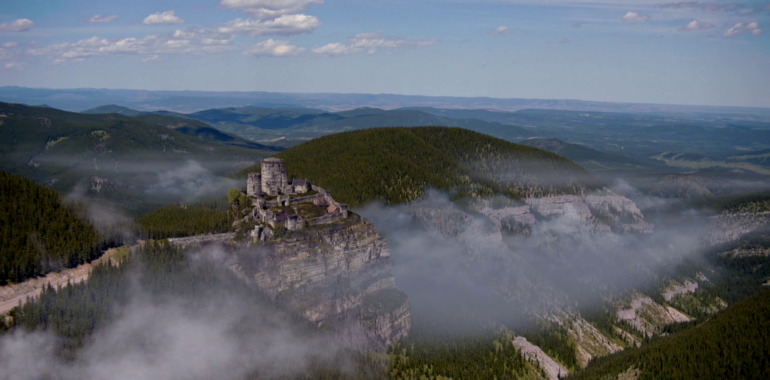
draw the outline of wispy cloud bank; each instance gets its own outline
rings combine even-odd
[[[295,56],[299,55],[305,51],[304,48],[293,45],[287,41],[282,41],[270,39],[252,46],[252,47],[244,52],[245,55],[252,56],[265,56],[282,57]]]
[[[231,34],[243,34],[250,35],[254,37],[266,35],[294,35],[310,33],[322,26],[320,20],[314,16],[299,14],[281,16],[275,19],[265,21],[248,19],[237,19],[227,22],[216,30],[220,33]]]
[[[750,31],[753,35],[758,36],[763,34],[763,31],[759,27],[757,22],[752,22],[747,24],[742,22],[735,25],[726,31],[723,35],[725,37],[734,37]]]
[[[107,23],[116,20],[118,17],[118,15],[113,15],[105,16],[99,15],[95,15],[88,19],[89,24],[90,23]]]
[[[94,57],[124,54],[154,55],[163,54],[206,54],[221,53],[234,50],[234,36],[215,32],[200,28],[191,28],[186,30],[180,30],[167,34],[154,34],[141,38],[107,39],[96,36],[73,43],[56,44],[34,49],[28,49],[27,54],[34,56],[43,56],[50,57],[55,64],[59,64]]]
[[[284,15],[301,13],[307,9],[312,4],[323,4],[324,0],[285,0],[281,1],[271,0],[222,0],[219,4],[220,8],[241,10],[249,16],[258,20],[272,20]]]
[[[687,24],[688,25],[683,26],[678,29],[680,31],[689,31],[712,29],[715,25],[707,22],[702,23],[697,20],[694,20]]]
[[[488,34],[495,36],[503,36],[511,34],[510,30],[509,32],[507,26],[501,26],[492,31],[488,32]]]
[[[375,54],[380,49],[415,49],[433,46],[438,43],[438,39],[414,39],[402,37],[389,37],[383,36],[381,32],[363,33],[352,36],[347,44],[337,43],[332,43],[318,48],[312,49],[314,53],[325,56],[335,56],[359,53]]]

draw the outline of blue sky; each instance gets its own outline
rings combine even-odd
[[[770,1],[576,0],[385,0],[241,0],[121,1],[28,0],[0,3],[0,85],[58,88],[90,87],[159,90],[178,90],[381,93],[518,98],[569,99],[627,102],[770,107]]]

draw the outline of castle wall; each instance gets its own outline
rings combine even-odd
[[[248,177],[247,186],[247,195],[256,197],[262,194],[262,180],[261,173],[249,173]]]

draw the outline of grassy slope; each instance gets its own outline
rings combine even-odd
[[[770,291],[765,291],[732,306],[703,324],[675,335],[659,339],[639,349],[629,350],[594,361],[583,371],[570,378],[576,379],[602,379],[622,373],[633,367],[641,370],[641,379],[763,379],[770,370]]]
[[[439,127],[421,127],[417,128],[381,128],[341,133],[319,138],[277,154],[276,157],[285,159],[290,176],[309,179],[314,183],[332,191],[337,200],[356,206],[380,199],[393,203],[405,202],[418,198],[426,186],[457,191],[456,195],[487,196],[504,193],[517,198],[552,194],[575,193],[591,185],[585,182],[592,180],[586,171],[567,159],[546,151],[516,144],[464,129]],[[258,171],[260,167],[256,166],[241,172]]]

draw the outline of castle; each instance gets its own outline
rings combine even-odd
[[[331,223],[348,218],[348,205],[336,202],[331,196],[331,192],[312,184],[306,179],[293,179],[289,184],[287,171],[284,165],[284,160],[276,158],[266,158],[261,161],[261,173],[249,173],[248,177],[246,194],[251,198],[253,207],[251,214],[244,217],[244,221],[252,220],[257,224],[252,233],[252,238],[264,241],[273,234],[273,230],[281,226],[291,231],[296,231],[310,226]]]

